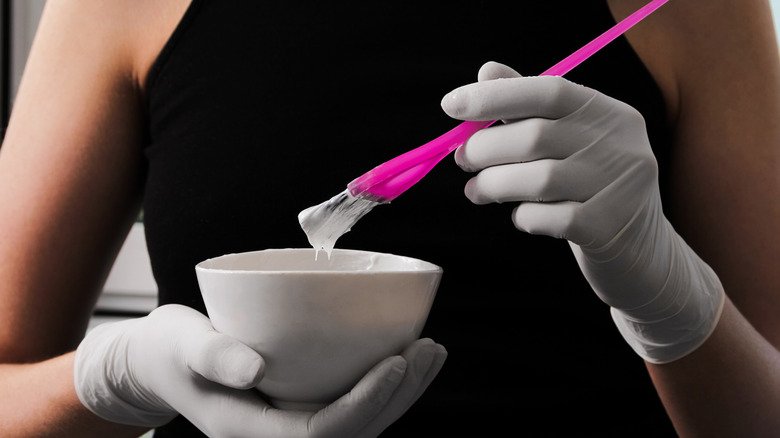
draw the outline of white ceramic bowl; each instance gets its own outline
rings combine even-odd
[[[273,249],[261,251],[226,255],[201,262],[196,267],[196,274],[209,316],[216,330],[235,337],[258,351],[266,360],[266,373],[258,388],[275,406],[285,409],[315,410],[333,401],[350,390],[367,371],[384,358],[397,354],[419,337],[428,316],[442,273],[442,268],[424,261],[395,255],[351,250],[334,250],[330,258],[321,251],[317,260],[313,249]]]

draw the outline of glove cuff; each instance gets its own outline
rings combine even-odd
[[[677,294],[677,299],[682,301],[674,314],[659,319],[649,318],[634,311],[612,308],[611,313],[618,330],[632,349],[647,362],[658,364],[673,362],[695,351],[707,340],[714,330],[720,318],[725,300],[725,292],[715,272],[701,260],[685,245],[694,260],[688,260],[694,269],[689,270],[688,281],[677,285],[679,290],[667,292]]]
[[[152,395],[148,395],[139,390],[140,385],[134,379],[127,358],[127,340],[124,334],[128,324],[133,324],[137,322],[131,320],[115,323],[103,324],[93,329],[80,344],[76,352],[74,367],[74,382],[77,395],[82,404],[94,414],[106,420],[117,423],[151,428],[163,425],[172,420],[177,414],[172,408]],[[125,399],[121,394],[132,394],[132,401]]]

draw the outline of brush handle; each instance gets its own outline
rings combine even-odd
[[[380,165],[349,183],[347,187],[351,195],[357,197],[367,197],[375,201],[385,203],[390,202],[417,182],[442,159],[461,145],[476,132],[489,126],[496,121],[465,121],[433,140],[421,146],[396,157]]]
[[[386,203],[394,199],[420,180],[445,156],[467,141],[474,133],[491,125],[497,121],[465,121],[439,137],[419,147],[394,158],[376,167],[348,184],[348,190],[352,196],[368,198],[377,202]],[[584,46],[541,74],[540,76],[562,76],[597,52],[667,2],[669,0],[653,0],[648,3]]]
[[[584,46],[541,74],[543,76],[562,76],[564,75],[617,38],[667,2],[669,0],[653,0],[648,3]]]

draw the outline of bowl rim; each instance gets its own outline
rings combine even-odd
[[[293,251],[310,252],[313,257],[315,250],[312,248],[269,248],[265,249],[225,254],[206,259],[196,264],[195,271],[217,273],[271,275],[341,275],[348,274],[353,275],[420,274],[439,274],[443,273],[443,268],[433,263],[414,257],[397,255],[392,253],[364,250],[341,248],[335,248],[332,252],[371,254],[394,257],[408,260],[421,264],[420,269],[404,270],[399,269],[381,270],[275,270],[243,269],[229,269],[204,266],[219,259],[242,255],[266,252]],[[327,253],[319,255],[327,257]]]

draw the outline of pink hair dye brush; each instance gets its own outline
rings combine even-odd
[[[302,211],[299,220],[314,249],[324,249],[330,254],[336,239],[348,231],[356,222],[376,205],[388,203],[417,183],[437,164],[446,156],[468,140],[474,133],[495,123],[495,121],[465,121],[439,137],[419,147],[394,158],[378,166],[349,183],[346,190],[326,202]],[[563,76],[663,5],[669,0],[652,0],[646,5],[624,19],[607,31],[541,74],[541,76]]]

